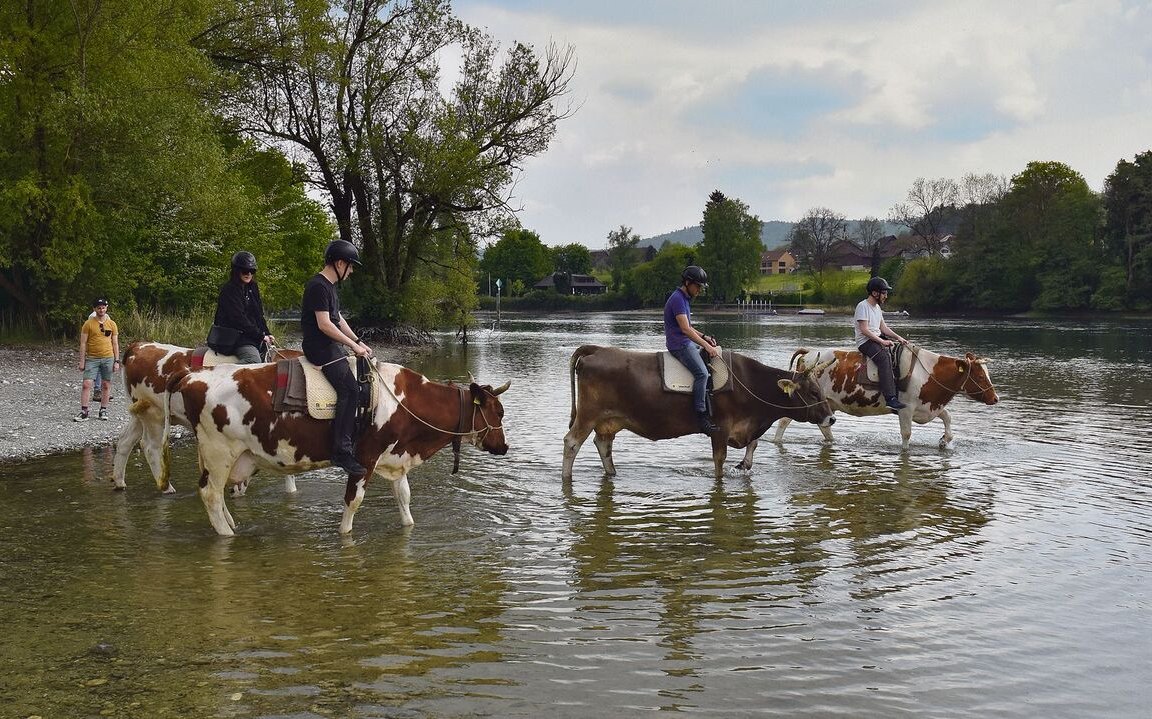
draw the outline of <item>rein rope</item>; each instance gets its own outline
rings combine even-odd
[[[729,374],[733,381],[746,391],[750,396],[764,404],[779,409],[795,409],[795,405],[780,405],[764,399],[758,395],[750,388],[742,382],[733,369],[724,359],[721,353],[720,361],[728,370]],[[809,398],[797,390],[797,393],[805,403],[801,407],[808,408],[818,406],[821,402],[810,403]],[[797,371],[792,370],[791,373],[794,382],[798,374]]]
[[[934,377],[932,373],[924,364],[920,356],[919,352],[913,352],[913,358],[914,362],[924,369],[929,379],[934,383],[943,389],[954,394],[959,394],[963,392],[966,384],[971,380],[972,376],[971,370],[966,371],[958,387],[954,389],[948,387]],[[995,391],[995,385],[989,381],[988,387],[984,387],[977,383],[976,388],[981,392],[985,392],[989,390]],[[907,344],[920,350],[920,347],[911,343]]]
[[[430,429],[458,438],[474,434],[486,435],[490,430],[502,429],[502,424],[491,425],[482,407],[478,404],[473,404],[472,421],[473,425],[477,411],[486,426],[479,430],[458,431],[443,429],[432,424],[417,415],[398,398],[381,374],[377,363],[373,362],[371,366],[376,376],[397,405],[405,410],[413,418]],[[466,392],[463,387],[457,386],[461,393],[461,418],[458,427],[464,427],[463,417],[465,413]]]

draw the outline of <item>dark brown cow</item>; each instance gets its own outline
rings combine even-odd
[[[590,433],[596,431],[595,441],[606,475],[616,475],[611,448],[616,433],[625,429],[653,441],[698,433],[691,395],[664,391],[658,354],[587,345],[577,349],[569,362],[572,402],[570,429],[564,440],[563,480],[571,480],[575,457]],[[792,372],[769,367],[743,355],[732,354],[730,369],[732,390],[713,393],[713,420],[722,430],[710,435],[716,476],[721,477],[728,446],[741,449],[760,436],[777,420],[784,417],[825,425],[833,423],[833,414],[818,385],[806,372]]]
[[[285,472],[297,472],[325,466],[330,462],[331,420],[319,420],[302,413],[278,413],[271,407],[276,379],[276,365],[224,365],[209,369],[182,373],[170,384],[173,415],[183,414],[195,430],[202,472],[199,491],[214,529],[221,535],[232,535],[236,525],[225,504],[222,490],[230,479],[247,476],[258,466]],[[356,442],[357,461],[370,470],[368,475],[349,478],[344,498],[345,509],[339,532],[348,534],[372,472],[391,479],[404,526],[413,525],[407,472],[459,437],[490,453],[502,455],[508,452],[503,428],[503,407],[498,397],[510,383],[495,389],[473,383],[468,386],[438,383],[402,366],[377,362],[373,362],[381,396],[370,425]]]
[[[167,494],[177,491],[170,481],[170,452],[164,429],[164,395],[170,379],[191,367],[193,349],[174,345],[141,341],[131,343],[124,352],[122,368],[129,404],[128,421],[117,439],[113,473],[114,489],[126,490],[125,476],[127,464],[133,449],[139,444],[150,468],[158,489]],[[270,361],[300,356],[299,351],[276,348],[269,357]],[[170,419],[184,426],[191,426],[181,415]],[[296,491],[289,476],[288,491]]]

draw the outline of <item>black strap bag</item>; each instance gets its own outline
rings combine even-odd
[[[207,345],[214,351],[221,354],[229,355],[233,354],[241,337],[241,332],[233,328],[220,326],[213,324],[207,338]]]

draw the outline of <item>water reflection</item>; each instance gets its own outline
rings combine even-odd
[[[560,480],[561,442],[568,420],[568,356],[583,342],[656,350],[662,342],[657,315],[516,318],[473,333],[468,344],[416,356],[408,365],[435,379],[513,381],[505,403],[511,451],[505,462],[465,451],[459,475],[451,475],[451,456],[435,457],[411,474],[415,528],[400,528],[388,487],[375,487],[351,537],[335,534],[343,482],[339,470],[300,474],[298,494],[285,495],[277,478],[259,476],[247,495],[230,503],[242,531],[231,539],[212,535],[195,490],[161,498],[147,486],[116,494],[109,489],[110,452],[103,449],[0,467],[1,623],[7,628],[0,677],[6,713],[15,716],[550,716],[579,717],[661,710],[737,716],[1140,716],[1147,698],[1142,675],[1152,638],[1142,627],[1152,580],[1152,487],[1146,471],[1152,408],[1147,322],[1083,323],[902,318],[899,330],[934,351],[985,355],[1004,402],[989,408],[958,397],[951,406],[957,440],[953,450],[939,450],[934,432],[914,432],[910,450],[902,453],[896,420],[842,417],[831,446],[814,429],[790,432],[784,444],[761,443],[754,472],[712,478],[709,447],[703,439],[653,443],[622,435],[617,444],[618,476],[604,479],[594,453],[567,484]],[[700,321],[726,345],[780,367],[800,345],[843,345],[851,340],[845,318],[705,316]],[[176,486],[195,487],[196,455],[188,443],[175,448]],[[136,456],[129,472],[148,474]]]

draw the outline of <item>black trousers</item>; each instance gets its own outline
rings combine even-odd
[[[896,398],[898,394],[896,388],[889,349],[870,339],[864,342],[859,348],[863,355],[875,363],[878,369],[879,383],[883,394],[886,399]]]
[[[332,386],[337,396],[335,415],[331,423],[332,433],[331,449],[333,459],[354,454],[354,446],[353,437],[355,426],[359,388],[356,378],[345,358],[347,356],[340,347],[332,346],[330,355],[326,358],[318,358],[308,357],[309,361],[322,366],[321,370]]]

